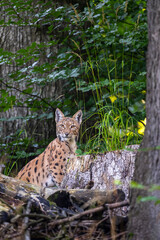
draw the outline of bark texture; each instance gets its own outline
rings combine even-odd
[[[87,188],[91,187],[93,189],[112,190],[120,187],[125,194],[127,200],[129,198],[130,188],[130,183],[132,179],[134,171],[135,158],[137,150],[139,146],[137,145],[129,146],[129,150],[121,150],[109,152],[105,154],[98,155],[94,157],[89,155],[84,156],[76,158],[69,162],[67,168],[67,173],[64,178],[62,184],[62,188],[75,189],[80,189]],[[128,212],[128,207],[125,207],[115,213],[122,216],[126,216]],[[121,184],[116,184],[114,180],[118,180]]]
[[[16,78],[14,82],[10,79],[9,75],[22,68],[33,64],[32,59],[25,65],[20,67],[16,62],[12,61],[12,64],[3,63],[0,67],[0,78],[4,81],[0,83],[0,88],[8,90],[10,96],[14,95],[18,99],[24,103],[23,107],[18,106],[14,106],[6,112],[0,112],[0,118],[3,119],[8,119],[8,120],[0,121],[0,138],[5,139],[3,138],[7,136],[14,133],[19,129],[26,129],[28,136],[32,136],[37,140],[44,138],[47,139],[52,136],[55,137],[55,128],[50,126],[55,126],[54,119],[41,121],[37,119],[37,120],[24,121],[21,118],[16,120],[8,121],[11,118],[20,117],[25,117],[32,114],[32,113],[25,103],[26,96],[22,95],[22,91],[26,89],[27,85],[27,81],[17,81]],[[15,53],[21,49],[25,49],[33,43],[41,44],[42,43],[44,44],[51,40],[45,28],[38,28],[32,25],[17,26],[19,25],[10,24],[10,26],[0,26],[0,47],[5,51],[9,51]],[[47,98],[54,99],[59,96],[62,92],[62,86],[59,81],[55,82],[53,81],[43,86],[35,83],[30,87],[34,87],[34,92],[40,99]],[[37,64],[37,65],[41,65],[49,61],[47,55],[49,54],[54,56],[54,54],[57,50],[56,47],[51,47],[46,50],[44,50],[40,53],[41,55]],[[7,23],[8,18],[4,13],[4,7],[1,7],[0,13],[3,17],[4,14],[4,19]],[[19,16],[20,18],[27,19],[27,22],[30,15],[26,11],[26,15]],[[41,115],[44,111],[40,108],[39,112]],[[55,110],[50,108],[50,112]],[[32,77],[35,77],[34,72]]]
[[[147,91],[146,106],[147,124],[145,132],[143,141],[140,148],[144,150],[138,153],[136,158],[134,178],[135,181],[142,184],[146,186],[150,186],[154,184],[160,185],[160,153],[158,148],[157,150],[157,146],[160,146],[160,43],[160,9],[158,0],[148,0],[148,34],[149,42],[148,46],[147,63]],[[137,203],[136,200],[138,196],[154,196],[160,199],[160,191],[152,191],[152,192],[145,190],[133,189],[131,197],[131,206],[129,227],[128,229],[130,234],[135,234],[129,239],[140,240],[144,239],[147,240],[160,240],[160,205],[155,205],[154,201],[148,201],[140,203]]]

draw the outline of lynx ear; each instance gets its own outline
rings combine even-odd
[[[55,112],[55,122],[58,123],[64,116],[64,115],[61,111],[61,110],[57,108]]]
[[[72,116],[74,117],[72,118],[76,118],[75,119],[78,123],[80,125],[82,121],[82,115],[83,115],[81,110],[80,110]]]

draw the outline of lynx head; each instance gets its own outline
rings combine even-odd
[[[56,128],[56,132],[57,136],[60,141],[64,141],[70,143],[68,142],[73,142],[78,140],[80,125],[82,121],[82,111],[80,110],[71,117],[65,117],[63,113],[57,107],[55,114]]]

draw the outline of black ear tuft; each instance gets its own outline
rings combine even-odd
[[[55,122],[58,123],[64,116],[64,115],[61,111],[61,110],[57,108],[55,112]]]
[[[75,119],[78,123],[80,125],[82,121],[82,115],[83,115],[81,110],[80,110],[72,116],[74,117],[72,118],[76,118]]]

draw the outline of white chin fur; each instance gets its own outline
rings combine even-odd
[[[70,142],[75,141],[76,137],[77,136],[73,136],[69,137],[64,136],[60,135],[62,136],[58,136],[59,140],[62,141]]]

